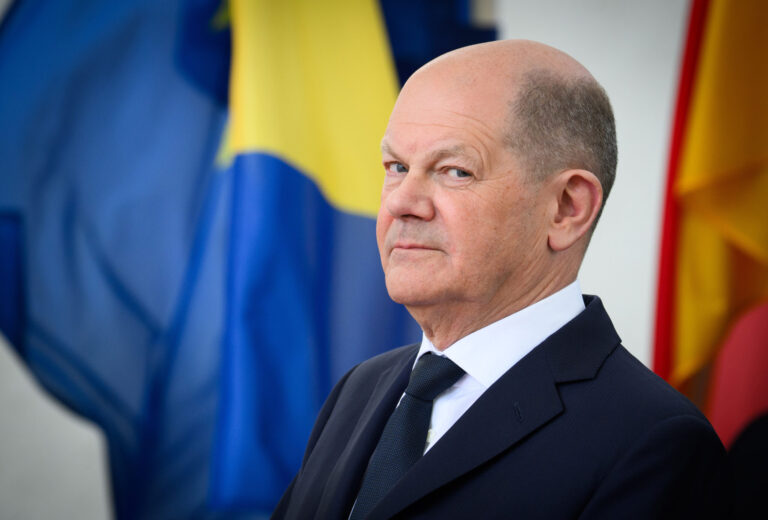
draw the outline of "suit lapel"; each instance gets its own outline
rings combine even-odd
[[[514,445],[557,415],[562,411],[562,405],[551,377],[548,372],[544,355],[528,356],[509,371],[481,396],[478,400],[414,466],[382,500],[372,512],[369,519],[388,518],[425,495],[473,469]]]
[[[354,501],[370,457],[378,441],[387,420],[407,385],[414,360],[419,346],[415,345],[397,362],[381,374],[360,417],[355,426],[349,441],[341,453],[330,472],[317,510],[310,515],[315,518],[346,518]]]
[[[479,466],[502,452],[511,448],[558,416],[564,410],[557,388],[557,384],[594,378],[603,362],[620,341],[598,297],[590,297],[587,301],[587,309],[532,351],[492,385],[440,440],[413,467],[371,512],[369,519],[382,519],[391,517],[420,498]]]

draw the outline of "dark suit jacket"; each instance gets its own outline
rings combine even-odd
[[[566,519],[570,518],[643,519],[670,518],[725,518],[725,452],[716,434],[697,408],[634,358],[622,345],[598,297],[585,297],[587,309],[538,346],[500,378],[412,468],[369,514],[369,519],[400,518],[448,519],[463,518]],[[366,466],[387,419],[406,386],[418,344],[387,352],[355,367],[336,385],[319,415],[310,438],[302,466],[272,516],[277,519],[346,519],[354,502]]]

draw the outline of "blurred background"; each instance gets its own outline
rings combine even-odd
[[[768,7],[761,1],[451,0],[216,1],[212,0],[121,1],[1,0],[0,9],[0,518],[265,518],[298,468],[313,419],[334,382],[356,363],[384,350],[420,339],[420,332],[404,310],[387,299],[375,244],[374,225],[381,179],[378,145],[399,86],[418,66],[453,48],[498,38],[528,38],[555,46],[582,62],[605,88],[614,106],[619,144],[618,177],[579,276],[583,292],[601,296],[626,346],[634,355],[693,399],[707,414],[745,476],[743,503],[765,486],[765,445],[768,404],[768,36]]]

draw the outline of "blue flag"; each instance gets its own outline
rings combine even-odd
[[[210,455],[217,403],[222,321],[226,183],[212,168],[226,116],[226,106],[179,65],[184,39],[186,5],[177,1],[155,2],[25,0],[13,3],[0,29],[0,267],[15,290],[0,290],[0,326],[41,383],[70,408],[100,425],[107,437],[115,508],[118,518],[192,517],[206,506]],[[224,85],[229,73],[224,56]]]
[[[326,2],[231,1],[229,10],[217,0],[119,1],[17,0],[0,28],[0,329],[40,381],[55,397],[102,428],[107,440],[115,511],[118,519],[252,517],[269,514],[298,467],[312,423],[332,384],[356,363],[375,354],[419,338],[420,331],[403,309],[386,296],[375,242],[374,223],[382,174],[377,147],[401,77],[449,48],[494,37],[492,32],[469,30],[467,2],[342,1]],[[393,62],[387,32],[420,36],[392,39]],[[229,114],[228,139],[222,141]]]
[[[315,416],[332,384],[357,362],[398,345],[418,339],[419,331],[402,307],[391,302],[386,293],[375,240],[375,220],[382,178],[378,145],[396,96],[397,83],[378,6],[374,0],[321,2],[282,1],[231,1],[234,57],[231,90],[232,203],[222,403],[218,432],[216,477],[212,481],[213,496],[223,503],[242,503],[257,509],[270,511],[296,471]]]

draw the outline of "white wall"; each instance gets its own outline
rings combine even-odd
[[[626,347],[647,365],[651,363],[659,237],[668,146],[689,3],[685,0],[582,0],[578,1],[558,0],[497,0],[495,8],[501,38],[523,38],[543,42],[567,52],[588,68],[608,92],[616,116],[619,153],[617,179],[579,275],[583,292],[601,296]]]
[[[1,21],[5,14],[5,13],[10,6],[12,2],[12,0],[0,0],[0,21]]]
[[[93,425],[75,416],[42,390],[0,334],[0,518],[19,520],[55,519],[72,520],[108,519],[111,515],[111,507],[108,497],[108,481],[105,457],[105,443],[101,432]]]

